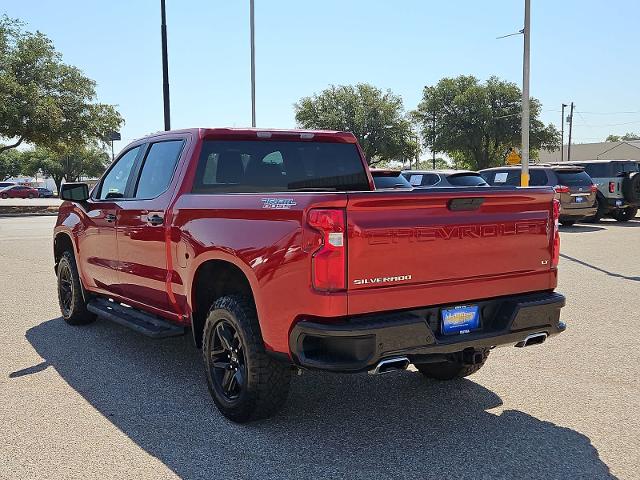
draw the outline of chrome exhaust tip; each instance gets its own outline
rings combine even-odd
[[[373,370],[369,370],[369,374],[374,375],[388,373],[392,371],[402,370],[406,370],[410,363],[409,359],[406,357],[394,357],[392,358],[384,359],[379,362]]]
[[[539,332],[541,333],[536,333],[528,335],[523,341],[518,342],[515,346],[518,347],[526,347],[538,344],[543,344],[548,336],[546,332]]]

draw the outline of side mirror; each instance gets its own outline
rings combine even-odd
[[[66,183],[62,184],[59,197],[64,200],[75,202],[83,202],[89,199],[89,191],[88,184],[84,183]]]

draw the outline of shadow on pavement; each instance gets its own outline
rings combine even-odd
[[[560,225],[560,232],[567,233],[582,233],[595,232],[605,230],[605,228],[603,227],[594,226],[577,224],[570,226],[566,226]]]
[[[560,257],[574,262],[586,267],[605,274],[612,277],[619,278],[626,280],[635,281],[640,281],[640,276],[628,276],[621,274],[609,271],[605,269],[591,264],[579,259],[561,253]]]
[[[137,444],[183,478],[386,478],[611,478],[608,467],[602,462],[587,436],[511,409],[495,415],[486,410],[502,405],[500,397],[468,379],[442,383],[425,380],[419,373],[405,372],[374,377],[365,374],[352,376],[306,372],[293,380],[287,408],[274,419],[242,426],[229,423],[216,411],[208,393],[198,351],[192,347],[188,336],[159,341],[149,340],[103,320],[87,327],[70,327],[60,318],[44,322],[28,331],[26,337],[46,363],[19,371],[23,376],[51,366],[86,400]]]

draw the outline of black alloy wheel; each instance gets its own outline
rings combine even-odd
[[[67,318],[71,316],[73,308],[73,301],[74,289],[71,270],[68,263],[64,263],[60,265],[58,275],[58,289],[60,306],[63,317]]]
[[[246,363],[241,339],[234,327],[226,319],[221,319],[211,331],[211,340],[208,345],[210,360],[209,366],[214,388],[225,397],[230,400],[238,399],[244,388],[246,379]]]

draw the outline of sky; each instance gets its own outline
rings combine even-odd
[[[295,128],[294,106],[301,97],[317,93],[329,85],[366,82],[402,96],[406,111],[416,108],[425,85],[433,85],[443,77],[470,74],[483,80],[493,75],[522,85],[522,36],[495,39],[523,28],[524,0],[395,0],[255,0],[257,127]],[[638,59],[640,4],[639,0],[531,0],[531,95],[542,102],[542,121],[561,127],[561,103],[575,102],[573,137],[575,143],[603,141],[609,133],[640,132],[640,63]],[[163,115],[159,0],[1,0],[0,13],[26,21],[28,30],[39,30],[51,38],[65,62],[76,66],[97,82],[98,101],[116,105],[126,122],[116,151],[135,138],[163,129]],[[246,126],[251,124],[249,19],[249,0],[166,0],[172,128]]]

